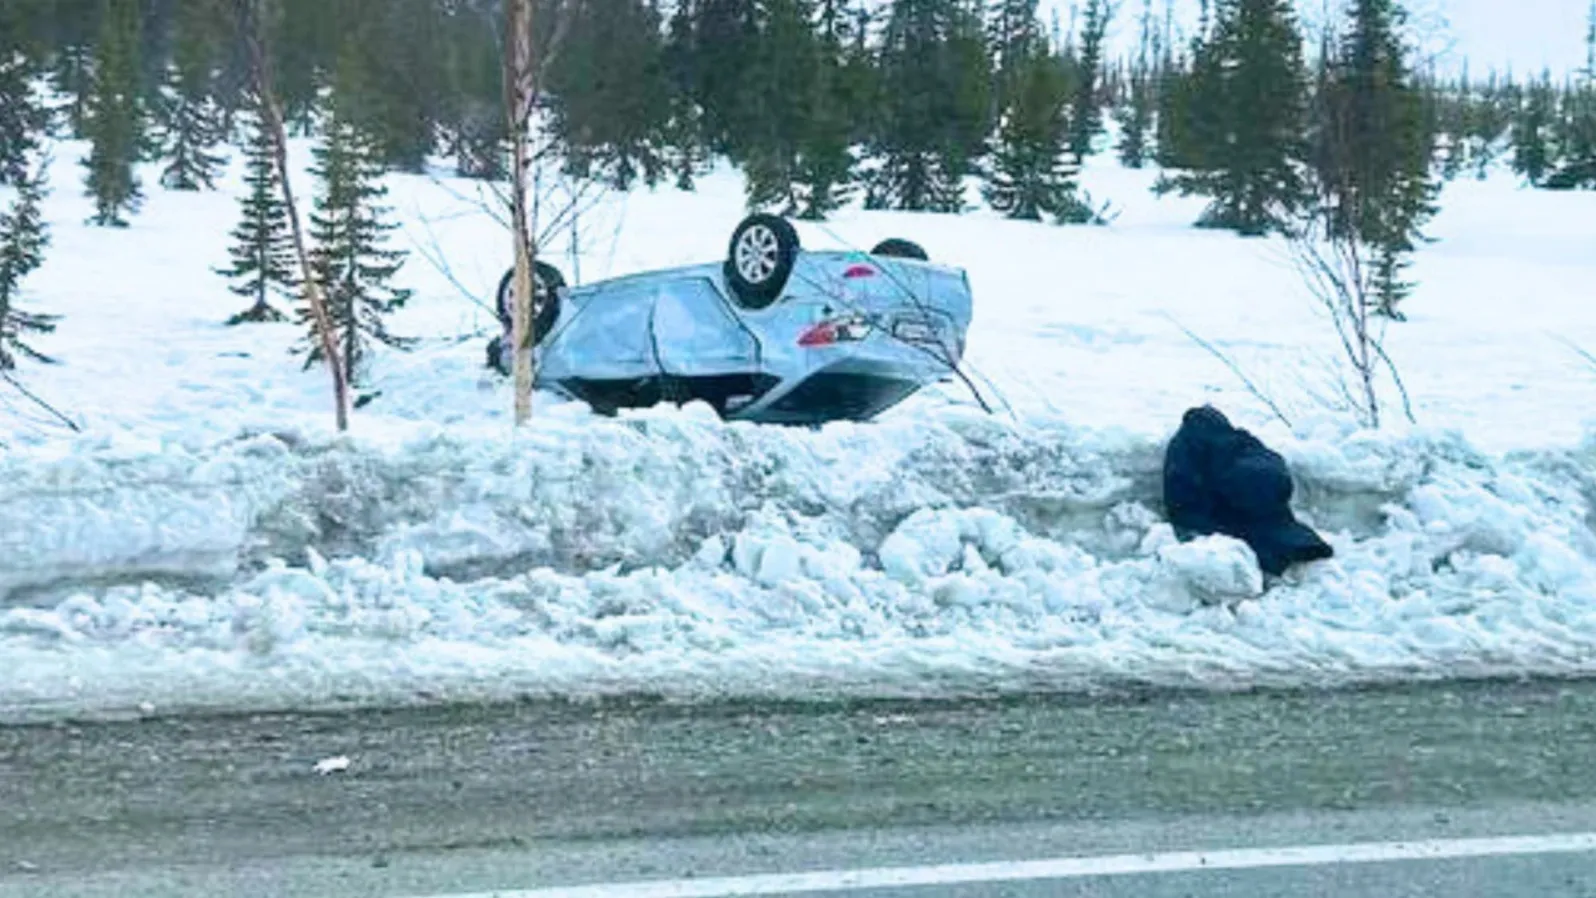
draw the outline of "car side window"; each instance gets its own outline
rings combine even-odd
[[[582,356],[583,364],[620,364],[629,365],[653,361],[649,335],[649,325],[655,291],[653,285],[637,284],[602,290],[583,300],[557,344]]]
[[[700,277],[671,279],[659,284],[654,311],[654,332],[663,360],[747,360],[757,356],[757,340],[735,315],[726,301],[709,281]]]

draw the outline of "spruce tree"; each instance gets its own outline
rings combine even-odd
[[[44,165],[40,164],[36,173],[30,173],[15,182],[16,198],[8,211],[0,214],[0,372],[15,370],[20,358],[49,363],[54,360],[36,350],[28,343],[30,336],[52,332],[56,326],[57,316],[26,311],[20,306],[21,288],[25,279],[42,265],[49,239],[41,208],[44,191]]]
[[[1192,39],[1185,55],[1178,57],[1171,54],[1163,66],[1163,76],[1160,81],[1156,131],[1157,139],[1156,159],[1163,169],[1209,170],[1222,156],[1224,149],[1223,118],[1214,112],[1224,104],[1212,94],[1224,80],[1220,65],[1221,56],[1205,36],[1206,27]],[[1167,189],[1168,184],[1161,181],[1158,190]]]
[[[478,8],[476,4],[462,3],[449,12],[445,21],[446,34],[442,43],[446,57],[444,63],[450,98],[445,126],[450,152],[456,160],[456,172],[463,177],[494,180],[504,178],[507,169],[508,131],[502,96],[503,74],[499,51],[495,42],[495,16],[492,10]]]
[[[1021,76],[1038,42],[1043,40],[1037,0],[994,0],[988,27],[988,39],[991,50],[994,74],[992,97],[994,114],[999,115],[1011,105],[1014,86]]]
[[[646,0],[590,0],[565,14],[571,17],[558,53],[548,70],[546,88],[554,114],[553,130],[564,148],[567,173],[580,178],[596,180],[626,191],[639,179],[653,187],[667,172],[662,148],[669,125],[670,85],[665,61],[662,25],[658,11]]]
[[[696,6],[693,0],[677,0],[668,24],[663,54],[663,62],[670,87],[670,111],[665,153],[667,165],[675,176],[675,186],[681,190],[693,190],[695,178],[707,158],[707,126],[696,93],[700,80],[698,72],[699,52],[696,43]]]
[[[1139,169],[1143,167],[1149,155],[1149,145],[1152,135],[1160,74],[1156,67],[1161,56],[1160,36],[1155,29],[1151,0],[1145,0],[1139,27],[1138,53],[1131,68],[1125,101],[1118,109],[1116,119],[1122,134],[1117,148],[1120,161],[1126,168]]]
[[[437,141],[438,124],[445,114],[442,88],[447,84],[441,49],[445,5],[432,0],[384,0],[374,3],[346,3],[332,4],[343,38],[336,60],[337,78],[341,80],[351,121],[380,146],[386,166],[407,172],[422,173]],[[559,15],[579,17],[590,4],[577,4],[576,11],[562,10]],[[569,60],[563,52],[554,58]]]
[[[144,140],[144,112],[140,91],[140,71],[138,57],[140,22],[138,0],[104,0],[99,38],[95,50],[95,65],[85,127],[92,149],[85,163],[88,173],[85,184],[97,210],[90,221],[98,226],[127,227],[126,215],[137,211],[142,202],[141,186],[133,166],[139,161]]]
[[[235,242],[229,250],[231,267],[216,270],[231,282],[228,288],[234,293],[252,301],[251,306],[228,319],[227,324],[283,321],[286,317],[270,304],[269,297],[275,292],[287,297],[296,296],[298,280],[286,206],[281,197],[273,139],[257,115],[253,120],[245,153],[247,194],[241,199],[241,219],[231,234]]]
[[[760,12],[758,0],[695,0],[692,7],[691,65],[692,95],[703,117],[703,131],[710,150],[717,153],[736,155],[742,136],[749,132],[749,118],[759,112],[758,103],[765,98],[752,96],[743,86],[744,75],[758,65]]]
[[[820,88],[817,76],[822,52],[811,22],[814,11],[808,0],[764,0],[751,67],[743,76],[743,95],[749,106],[733,154],[743,166],[747,183],[748,203],[751,208],[776,207],[785,214],[797,214],[800,153],[807,131],[813,124],[806,115],[815,108]]]
[[[800,136],[796,172],[798,211],[800,218],[821,220],[852,197],[856,163],[851,142],[857,126],[854,118],[861,113],[860,70],[854,66],[846,41],[849,34],[835,0],[822,0],[815,43],[817,60],[814,78],[802,108],[802,117],[805,123]]]
[[[1204,49],[1204,64],[1197,73],[1196,95],[1205,103],[1192,112],[1206,121],[1213,144],[1205,149],[1195,169],[1173,177],[1172,184],[1184,194],[1208,195],[1213,201],[1198,222],[1201,226],[1231,229],[1253,237],[1282,226],[1307,198],[1300,172],[1306,153],[1304,134],[1305,70],[1291,0],[1218,0],[1212,33]]]
[[[66,99],[63,109],[67,126],[74,139],[84,139],[93,94],[96,38],[100,31],[104,10],[104,0],[55,0],[50,18],[50,35],[57,48],[50,66],[50,79],[55,92]]]
[[[313,151],[316,163],[313,170],[320,187],[311,218],[311,235],[315,243],[312,261],[313,272],[323,290],[350,384],[362,382],[374,342],[405,349],[411,341],[393,335],[386,327],[387,315],[404,306],[411,292],[391,287],[391,282],[404,263],[406,252],[386,249],[387,235],[398,227],[385,220],[391,211],[381,203],[388,193],[381,181],[385,168],[385,149],[378,139],[359,130],[335,87],[322,141]],[[302,308],[299,320],[306,326],[307,368],[322,361],[320,336],[314,317]]]
[[[1545,186],[1551,189],[1596,189],[1596,2],[1592,2],[1590,24],[1586,37],[1587,51],[1587,65],[1564,90],[1554,134],[1558,158],[1557,169],[1546,178]]]
[[[163,137],[163,155],[168,160],[160,181],[168,189],[190,191],[214,189],[214,179],[225,159],[213,150],[222,138],[221,113],[215,100],[216,56],[222,11],[215,0],[184,0],[178,11],[176,48],[159,107]]]
[[[1046,214],[1061,223],[1086,223],[1096,219],[1092,209],[1077,195],[1078,162],[1067,149],[1070,122],[1068,100],[1072,96],[1069,70],[1037,38],[1023,56],[1012,56],[1007,108],[1003,110],[998,138],[983,193],[990,206],[1014,219],[1041,220]]]
[[[990,66],[978,16],[957,0],[893,0],[879,54],[879,88],[876,119],[870,146],[875,168],[868,178],[867,207],[953,212],[964,209],[963,180],[984,148],[990,121]]]
[[[1102,84],[1104,43],[1113,12],[1110,0],[1085,0],[1084,21],[1074,83],[1074,95],[1071,103],[1069,144],[1070,150],[1079,161],[1092,154],[1092,143],[1103,127],[1101,102],[1099,94]]]
[[[37,74],[34,64],[18,50],[0,48],[0,185],[19,185],[30,178],[29,161],[39,148],[39,137],[48,129],[50,116],[46,107],[34,97],[34,81]]]
[[[1377,313],[1401,320],[1398,304],[1412,289],[1402,276],[1425,222],[1434,214],[1438,186],[1430,177],[1431,149],[1422,123],[1422,99],[1409,74],[1405,50],[1396,31],[1405,14],[1395,0],[1355,0],[1349,10],[1349,22],[1327,74],[1312,154],[1316,177],[1328,195],[1324,212],[1334,233],[1355,238],[1373,250]]]
[[[1529,85],[1515,117],[1512,130],[1513,156],[1513,170],[1534,185],[1540,184],[1545,178],[1551,166],[1549,133],[1556,111],[1556,96],[1549,72],[1545,72],[1539,80]]]

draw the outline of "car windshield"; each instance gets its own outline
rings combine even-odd
[[[1596,896],[1596,13],[1589,0],[0,0],[0,898],[797,898]]]

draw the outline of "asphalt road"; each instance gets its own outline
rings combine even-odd
[[[1540,682],[1434,686],[1350,693],[1040,699],[987,703],[675,707],[644,703],[571,706],[539,704],[337,714],[187,718],[0,729],[0,897],[248,895],[403,898],[648,880],[685,880],[793,872],[1357,843],[1596,832],[1596,684]],[[996,896],[1534,895],[1596,896],[1596,852],[1218,870],[1208,869],[848,891],[869,898]],[[348,769],[318,774],[317,762],[341,756]]]

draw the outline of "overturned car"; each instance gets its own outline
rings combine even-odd
[[[929,384],[950,377],[961,364],[973,303],[965,272],[930,263],[921,247],[904,240],[885,240],[870,253],[802,250],[794,226],[780,217],[756,213],[736,227],[724,261],[639,274],[568,288],[558,269],[541,262],[535,264],[532,337],[537,348],[537,385],[586,402],[600,413],[667,402],[706,401],[726,418],[788,424],[871,419]],[[489,344],[488,364],[506,373],[509,367],[513,272],[503,277],[496,300],[503,333]]]

